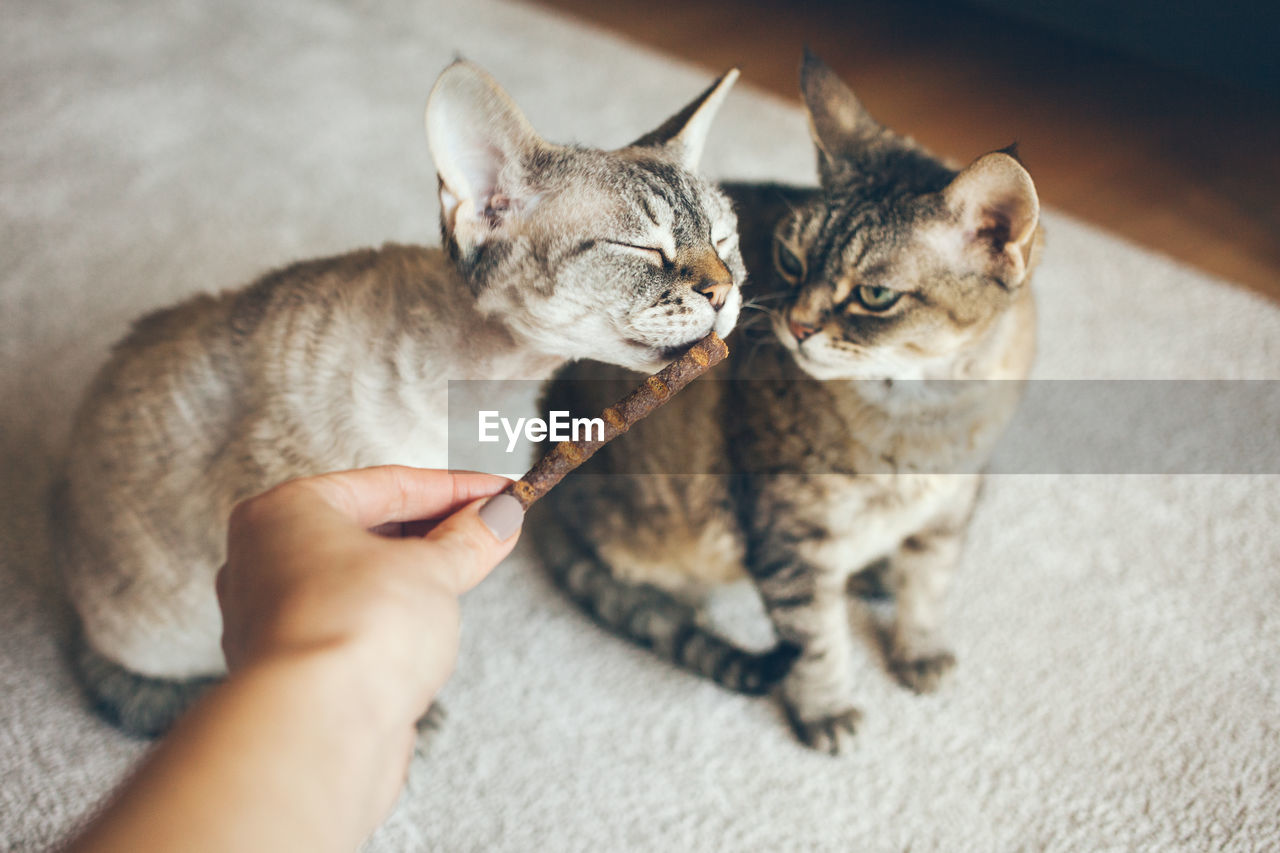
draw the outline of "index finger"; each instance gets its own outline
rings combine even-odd
[[[478,472],[412,468],[405,466],[381,466],[370,468],[330,473],[295,481],[296,485],[308,487],[331,506],[361,526],[371,528],[385,523],[424,520],[447,514],[477,499],[497,494],[511,482],[508,478]]]

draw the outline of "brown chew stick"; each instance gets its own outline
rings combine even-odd
[[[649,377],[631,393],[601,413],[604,424],[603,436],[598,439],[559,442],[519,480],[512,483],[504,492],[516,498],[525,510],[603,446],[662,405],[694,379],[725,358],[728,353],[727,345],[715,332],[711,332],[661,371]]]

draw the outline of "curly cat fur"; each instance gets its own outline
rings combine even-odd
[[[224,673],[214,576],[224,557],[225,522],[234,503],[290,477],[384,463],[445,467],[448,379],[543,379],[568,359],[590,357],[647,370],[669,350],[735,324],[743,271],[730,204],[718,190],[692,172],[712,116],[737,73],[731,72],[643,142],[612,152],[547,143],[535,134],[506,94],[479,68],[459,61],[442,73],[427,108],[428,137],[440,173],[444,248],[391,245],[285,266],[241,290],[205,295],[142,318],[96,377],[76,417],[64,477],[51,510],[60,567],[83,633],[78,670],[98,706],[126,729],[152,735],[164,730],[208,681]],[[620,243],[660,247],[674,259],[670,269]],[[704,294],[708,274],[728,298],[718,307]]]

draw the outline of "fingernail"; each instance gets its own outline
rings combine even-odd
[[[524,514],[523,507],[515,497],[507,494],[500,494],[493,497],[480,508],[479,517],[499,541],[504,541],[514,534],[522,525]]]

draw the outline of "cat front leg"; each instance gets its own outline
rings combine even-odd
[[[819,569],[798,559],[793,559],[763,568],[756,578],[757,585],[780,642],[798,649],[799,654],[782,684],[782,696],[791,722],[799,738],[811,748],[834,755],[847,750],[852,744],[861,713],[854,704],[851,668],[852,640],[850,635],[842,578],[837,583],[829,582]]]
[[[896,601],[896,618],[891,638],[890,667],[902,684],[918,693],[929,693],[937,689],[956,662],[955,656],[944,640],[942,627],[945,596],[962,548],[963,528],[948,525],[915,533],[905,539],[892,559],[889,571],[890,585]]]

